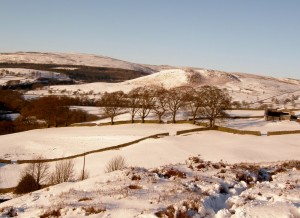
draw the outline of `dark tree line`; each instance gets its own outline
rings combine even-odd
[[[109,93],[104,93],[101,99],[97,102],[97,106],[104,107],[103,114],[111,119],[111,124],[114,124],[114,118],[121,113],[127,110],[130,114],[132,123],[134,123],[135,118],[139,117],[144,124],[146,118],[152,110],[157,115],[159,122],[162,122],[162,118],[168,113],[170,113],[172,117],[172,122],[176,124],[176,117],[179,110],[182,110],[189,113],[195,123],[197,117],[202,117],[208,119],[211,127],[215,126],[215,121],[217,117],[226,115],[225,114],[224,110],[230,108],[231,104],[231,99],[226,91],[213,86],[206,86],[196,89],[186,86],[172,88],[168,90],[162,87],[151,86],[139,87],[132,90],[127,94],[120,91]]]
[[[99,117],[91,115],[81,110],[75,110],[70,108],[71,105],[77,105],[82,103],[80,99],[76,98],[65,97],[51,96],[39,98],[31,100],[25,100],[19,92],[8,90],[0,90],[0,134],[5,134],[29,130],[33,129],[50,127],[67,126],[73,123],[85,122],[95,120]],[[16,120],[10,120],[4,113],[8,111],[21,114]]]

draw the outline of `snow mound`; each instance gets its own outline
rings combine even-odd
[[[125,85],[143,86],[148,85],[155,85],[162,86],[166,88],[171,88],[177,86],[187,85],[188,83],[188,78],[186,73],[184,70],[176,69],[172,69],[168,70],[164,70],[154,74],[124,82]]]
[[[157,73],[143,77],[131,80],[124,83],[125,85],[129,84],[137,86],[151,85],[155,85],[162,86],[166,88],[170,88],[187,85],[191,86],[208,85],[220,85],[229,82],[238,82],[240,81],[237,76],[229,73],[218,71],[203,69],[199,70],[195,70],[190,68],[186,69],[173,69],[163,70]]]

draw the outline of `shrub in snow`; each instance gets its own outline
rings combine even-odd
[[[57,217],[61,217],[61,214],[60,209],[55,209],[57,210],[49,210],[44,213],[45,214],[40,215],[40,218],[44,218]]]
[[[69,181],[73,179],[74,179],[74,163],[72,159],[67,159],[69,160],[64,160],[56,162],[55,169],[55,171],[51,174],[50,179],[50,184],[57,184]]]
[[[162,169],[155,169],[151,172],[154,173],[156,173],[159,177],[167,179],[174,178],[182,178],[182,179],[186,178],[186,174],[185,173],[180,171],[180,170],[173,168],[166,168]]]
[[[29,174],[24,174],[26,175],[22,176],[14,192],[17,194],[22,194],[32,192],[38,190],[40,186],[39,185],[36,181],[34,177],[33,176]]]
[[[14,217],[18,216],[18,214],[15,208],[11,207],[12,208],[9,208],[7,212],[3,214],[5,218],[6,217]]]
[[[141,180],[141,177],[138,175],[133,175],[131,178],[131,180]]]
[[[185,218],[196,217],[200,217],[199,209],[201,204],[200,199],[193,199],[189,200],[186,200],[179,203],[175,205],[171,205],[166,208],[159,211],[155,213],[156,216],[160,218],[170,217],[173,218]],[[202,217],[208,217],[210,216],[200,216]]]
[[[45,162],[42,162],[43,158],[44,160],[45,158],[41,156],[38,156],[34,158],[34,162],[29,164],[28,165],[25,169],[23,173],[23,175],[29,174],[30,175],[36,180],[36,183],[40,185],[46,183],[48,179],[49,173],[49,167],[50,167],[49,163]]]
[[[112,158],[108,163],[106,166],[106,168],[105,172],[112,172],[117,170],[121,170],[125,168],[126,166],[126,162],[125,158],[121,156],[117,156],[117,157]]]
[[[128,188],[131,189],[142,189],[142,187],[138,185],[132,184],[134,185],[129,185]]]
[[[92,206],[90,207],[85,207],[81,208],[85,211],[85,215],[88,216],[92,214],[97,214],[103,212],[107,211],[106,210],[105,208],[96,208]]]

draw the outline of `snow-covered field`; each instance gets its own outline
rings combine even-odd
[[[136,140],[148,136],[156,134],[168,132],[173,136],[176,132],[176,131],[193,128],[194,126],[189,124],[179,125],[169,124],[165,125],[155,124],[149,124],[145,125],[141,124],[129,124],[127,125],[84,127],[68,127],[60,128],[40,129],[0,136],[1,139],[0,144],[1,151],[0,158],[16,160],[20,159],[30,159],[37,155],[47,154],[47,158],[56,158],[69,156],[82,153],[89,151],[107,147],[109,147]]]
[[[89,106],[71,106],[70,109],[82,110],[90,114],[97,115],[101,115],[102,112],[101,107]]]
[[[264,116],[265,111],[263,110],[227,110],[225,111],[229,116],[234,117],[247,117],[260,116]]]
[[[59,128],[36,130],[8,135],[1,136],[1,158],[16,160],[21,159],[29,159],[41,154],[46,158],[63,157],[127,142],[150,135],[165,132],[170,132],[170,136],[156,139],[149,139],[119,150],[114,150],[91,154],[86,156],[87,168],[93,176],[102,175],[106,165],[112,157],[120,155],[126,158],[130,166],[135,166],[151,168],[167,164],[183,163],[188,157],[199,153],[203,159],[211,161],[218,161],[222,160],[229,163],[248,162],[265,162],[290,160],[299,158],[300,150],[298,142],[300,139],[300,135],[262,136],[237,135],[215,131],[208,131],[178,136],[174,136],[175,132],[179,130],[196,128],[192,125],[184,124],[125,124],[127,125],[92,127],[77,127]],[[23,169],[23,165],[6,165],[0,168],[2,173],[9,180],[3,179],[0,187],[10,187],[17,182],[16,173]],[[82,166],[82,158],[76,158],[75,161],[78,172]]]
[[[300,130],[300,123],[292,121],[266,121],[262,118],[253,118],[249,119],[227,119],[220,121],[219,122],[220,125],[236,129],[245,130],[261,131],[264,135],[268,132],[275,131],[280,131],[285,130],[283,131],[296,130]]]

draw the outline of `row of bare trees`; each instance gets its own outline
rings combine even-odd
[[[121,91],[109,93],[104,93],[100,100],[97,102],[97,106],[103,107],[103,114],[111,119],[111,123],[114,124],[114,118],[123,112],[129,112],[131,116],[131,122],[134,123],[135,118],[138,116],[144,124],[146,118],[152,110],[157,115],[159,122],[162,122],[162,118],[168,113],[170,113],[172,117],[172,122],[176,124],[176,116],[179,110],[183,110],[188,113],[193,119],[194,124],[197,117],[203,117],[209,120],[210,126],[214,126],[216,118],[223,115],[225,109],[229,108],[231,104],[231,99],[226,91],[213,86],[206,86],[196,89],[188,86],[176,87],[168,90],[162,87],[154,86],[146,86],[144,87],[139,87],[132,90],[127,94]]]

